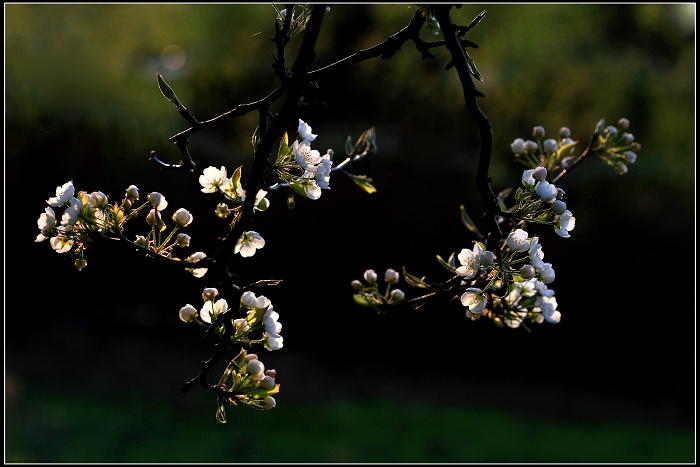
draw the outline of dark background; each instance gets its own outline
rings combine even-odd
[[[353,305],[350,282],[371,267],[381,274],[389,267],[440,281],[448,274],[435,260],[472,244],[458,217],[460,203],[478,220],[480,202],[472,181],[477,166],[478,133],[466,114],[455,70],[444,71],[447,54],[438,48],[436,60],[424,60],[410,43],[391,60],[368,60],[320,87],[317,97],[328,105],[307,110],[306,119],[319,136],[313,147],[342,154],[345,139],[375,125],[379,154],[349,168],[373,178],[378,192],[369,196],[336,172],[320,200],[297,199],[296,209],[287,210],[284,192],[270,192],[271,209],[255,216],[255,226],[268,244],[246,263],[241,282],[283,278],[283,284],[264,291],[280,314],[285,345],[279,352],[257,352],[268,368],[277,368],[281,389],[276,410],[258,414],[247,407],[229,408],[229,424],[222,429],[214,421],[215,398],[199,389],[180,396],[179,387],[198,372],[197,362],[212,352],[197,327],[180,322],[176,312],[187,302],[199,307],[201,289],[210,284],[108,244],[87,250],[88,267],[78,273],[69,254],[57,255],[47,243],[35,243],[36,221],[56,187],[72,179],[77,190],[101,191],[118,200],[130,184],[166,195],[169,213],[182,206],[194,213],[191,252],[208,250],[226,225],[212,214],[218,198],[201,193],[197,177],[206,166],[250,169],[256,114],[237,119],[190,137],[190,149],[200,170],[195,174],[160,171],[146,159],[152,149],[168,162],[177,162],[180,153],[166,139],[189,126],[158,90],[154,76],[160,72],[195,116],[204,120],[266,95],[277,86],[271,67],[274,11],[270,5],[54,5],[5,5],[5,359],[6,461],[175,462],[192,458],[197,462],[293,461],[294,447],[310,443],[298,461],[408,462],[543,461],[549,458],[513,446],[515,436],[495,421],[500,410],[531,423],[551,423],[555,433],[576,425],[589,434],[612,422],[651,429],[650,441],[677,432],[677,449],[630,448],[626,454],[597,452],[574,435],[558,442],[556,461],[689,461],[695,421],[695,5],[470,5],[451,12],[457,24],[466,24],[484,8],[487,17],[467,36],[481,47],[469,51],[484,77],[482,108],[493,124],[494,148],[491,174],[496,191],[519,184],[522,167],[514,161],[508,144],[542,124],[550,137],[567,125],[582,149],[599,118],[611,124],[625,116],[643,149],[623,177],[593,157],[559,183],[577,223],[570,239],[559,238],[545,226],[532,225],[555,272],[561,323],[532,326],[532,334],[465,318],[463,306],[445,301],[383,315]],[[413,6],[334,5],[324,21],[313,70],[382,41],[410,22]],[[420,430],[435,430],[441,411],[485,413],[484,421],[457,422],[440,449],[362,451],[362,434],[383,420],[414,416]],[[211,441],[265,429],[274,421],[276,447],[228,451]],[[148,423],[197,432],[199,443],[174,443]],[[186,52],[184,67],[167,69],[161,51],[174,43]],[[380,447],[406,436],[407,425],[378,432],[371,440]],[[307,432],[334,419],[344,421],[343,429],[325,431],[325,441],[308,442]],[[497,433],[466,449],[467,434]],[[287,49],[290,66],[301,37],[297,37]],[[131,222],[132,236],[147,231],[137,220]],[[397,409],[386,414],[371,404]],[[409,297],[417,292],[402,283]]]

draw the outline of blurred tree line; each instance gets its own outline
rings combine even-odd
[[[332,188],[319,201],[298,200],[295,210],[287,210],[284,193],[271,193],[271,209],[256,216],[256,226],[268,242],[244,273],[246,279],[285,279],[282,285],[268,291],[284,325],[285,349],[268,358],[277,363],[284,400],[285,382],[285,355],[304,350],[321,366],[368,378],[408,379],[419,365],[467,378],[551,381],[616,394],[647,403],[666,403],[690,422],[694,393],[694,264],[695,186],[695,8],[694,4],[467,4],[452,14],[463,25],[485,8],[487,17],[466,37],[480,45],[469,52],[484,77],[482,107],[494,127],[494,149],[491,173],[496,191],[519,183],[522,167],[513,161],[510,141],[529,137],[533,126],[542,124],[550,135],[567,125],[582,149],[600,117],[611,123],[625,116],[643,149],[627,175],[621,177],[594,159],[561,181],[578,224],[568,240],[538,228],[548,258],[557,272],[556,289],[562,323],[536,326],[532,334],[466,320],[460,304],[436,303],[416,311],[378,316],[352,305],[350,282],[368,269],[396,268],[435,280],[445,277],[433,255],[444,256],[472,244],[458,217],[461,203],[477,221],[482,209],[473,182],[478,150],[477,128],[465,116],[462,93],[455,70],[444,70],[448,55],[440,49],[435,60],[424,60],[409,43],[391,60],[374,59],[358,65],[320,87],[304,118],[318,135],[317,149],[333,148],[341,157],[345,140],[375,125],[379,152],[353,169],[374,179],[378,192],[368,196],[340,175],[333,175]],[[6,366],[27,380],[76,377],[91,365],[108,374],[97,349],[129,340],[140,341],[144,366],[168,365],[176,382],[195,375],[197,360],[206,357],[198,332],[178,321],[178,308],[197,299],[205,283],[106,245],[88,250],[88,268],[78,273],[67,255],[58,255],[45,244],[34,244],[36,220],[56,187],[72,179],[78,189],[102,191],[117,200],[129,184],[164,194],[173,208],[184,207],[196,214],[190,232],[194,251],[205,251],[226,225],[213,215],[216,199],[200,193],[196,174],[161,172],[146,159],[152,149],[166,162],[176,163],[180,152],[166,139],[189,126],[157,89],[155,73],[161,73],[190,111],[201,121],[265,96],[278,85],[272,69],[274,8],[267,4],[5,4],[5,217],[6,311]],[[398,4],[335,4],[326,16],[312,70],[380,42],[409,23],[414,6]],[[190,148],[200,171],[210,165],[232,169],[252,163],[251,137],[258,116],[250,114],[190,137]],[[159,345],[191,356],[191,372],[147,355]],[[46,361],[61,349],[85,359],[31,370],[24,363]],[[297,391],[315,377],[301,366]],[[289,64],[294,59],[299,38],[288,47]],[[26,306],[36,296],[43,304]]]

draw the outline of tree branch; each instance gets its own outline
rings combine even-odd
[[[476,187],[481,196],[485,209],[485,216],[489,225],[490,234],[487,238],[486,247],[498,254],[497,242],[504,237],[497,221],[500,210],[496,197],[490,185],[491,179],[488,172],[492,153],[493,137],[491,125],[488,119],[478,104],[477,97],[482,95],[476,88],[469,70],[467,58],[458,36],[459,31],[449,14],[452,5],[436,5],[435,10],[436,18],[440,24],[445,41],[445,45],[452,57],[452,61],[459,76],[463,91],[466,107],[469,114],[476,122],[481,140],[479,162],[475,179]]]

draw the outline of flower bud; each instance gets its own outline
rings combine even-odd
[[[623,175],[627,173],[628,172],[628,168],[626,164],[622,162],[620,162],[616,164],[614,168],[615,172],[619,175]]]
[[[190,322],[195,320],[198,314],[198,312],[192,305],[188,304],[180,309],[179,314],[180,319],[184,322]]]
[[[561,127],[559,131],[559,134],[562,139],[566,139],[570,137],[571,133],[570,129],[567,127]]]
[[[552,210],[554,214],[559,215],[563,214],[566,210],[566,203],[558,199],[552,203]]]
[[[377,280],[377,276],[376,272],[372,269],[369,269],[365,271],[363,276],[366,282],[370,284],[370,285],[374,285],[375,284]]]
[[[191,237],[189,235],[182,233],[181,233],[177,235],[176,239],[176,243],[178,247],[188,247],[190,244]]]
[[[546,139],[543,143],[543,149],[546,154],[553,154],[557,152],[557,144],[556,140],[552,139]]]
[[[607,126],[605,130],[610,136],[611,137],[613,138],[617,136],[618,132],[617,128],[614,126]]]
[[[102,209],[107,206],[108,202],[107,196],[103,192],[99,191],[96,191],[90,194],[90,200],[89,204],[93,207],[98,209]]]
[[[531,265],[530,264],[526,264],[521,267],[519,273],[520,271],[520,275],[524,280],[530,279],[535,276],[535,272],[536,272],[535,268]]]
[[[635,152],[629,151],[625,151],[624,154],[625,162],[629,164],[633,163],[636,161],[637,155]]]
[[[147,248],[149,244],[148,239],[147,241],[146,237],[139,235],[137,235],[136,238],[135,243],[140,246]]]
[[[132,206],[132,202],[128,199],[124,199],[122,203],[122,206],[124,210],[129,210]],[[138,211],[137,213],[136,211],[131,214],[134,217],[138,215]]]
[[[139,199],[139,193],[138,189],[135,185],[131,185],[127,188],[126,195],[126,199],[127,199],[133,202],[134,201]]]
[[[620,129],[625,130],[629,128],[630,123],[628,119],[624,118],[620,118],[617,123],[617,125]]]
[[[273,397],[268,395],[263,400],[264,405],[266,409],[270,409],[275,407],[276,406],[276,402],[274,398]]]
[[[557,188],[557,193],[556,198],[558,199],[562,199],[565,194],[565,191],[563,189],[559,188]]]
[[[478,257],[478,263],[480,267],[486,267],[490,266],[495,262],[496,258],[495,254],[493,252],[489,251],[485,251],[481,253],[480,253]]]
[[[537,143],[531,140],[527,140],[525,143],[526,151],[531,152],[535,152],[538,150],[538,146]]]
[[[544,202],[551,202],[555,200],[557,196],[558,191],[555,185],[551,184],[545,180],[538,182],[536,188],[536,192]]]
[[[634,140],[635,139],[633,134],[629,133],[624,133],[623,136],[623,142],[626,144],[631,144]]]
[[[354,280],[351,282],[351,286],[356,290],[361,290],[363,287],[362,283],[358,280]]]
[[[385,281],[390,284],[394,284],[399,282],[399,273],[393,269],[390,268],[386,270],[385,275]]]
[[[525,141],[521,138],[517,138],[512,142],[510,146],[514,154],[520,154],[524,152],[525,150]]]
[[[538,167],[533,170],[532,174],[533,178],[537,181],[542,181],[546,179],[547,173],[547,169],[543,167]],[[546,140],[549,141],[555,141],[553,140]]]
[[[545,131],[543,127],[541,126],[535,126],[533,129],[533,136],[537,138],[541,138],[545,136]]]
[[[147,221],[148,225],[155,226],[164,225],[160,216],[157,210],[154,207],[149,213],[146,218],[146,223]]]
[[[168,203],[163,195],[157,192],[153,192],[148,195],[149,201],[152,207],[160,211],[166,208]]]
[[[395,289],[390,292],[390,297],[391,301],[396,302],[398,302],[404,300],[405,296],[404,292],[399,289]]]
[[[265,389],[271,389],[275,386],[275,382],[273,378],[269,376],[264,376],[260,382],[260,386]]]
[[[251,376],[255,376],[259,374],[263,374],[264,370],[264,365],[260,360],[256,359],[253,359],[247,362],[247,371]]]
[[[268,375],[274,379],[276,376],[276,370],[274,369],[270,369],[265,371],[265,374]]]
[[[214,299],[218,294],[218,289],[214,288],[204,288],[203,293],[202,291],[202,296],[205,301],[208,300]]]
[[[193,218],[192,214],[184,208],[180,208],[174,213],[172,217],[173,221],[180,225],[184,227],[189,225],[192,222]]]
[[[76,259],[74,263],[75,267],[80,271],[87,265],[87,261],[84,258],[80,257]]]
[[[252,353],[248,353],[245,358],[246,362],[249,362],[253,360],[257,360],[258,358],[257,354]]]

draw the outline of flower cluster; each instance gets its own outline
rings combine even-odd
[[[182,321],[188,323],[193,322],[208,328],[214,326],[213,330],[220,338],[233,344],[239,344],[247,346],[258,344],[270,351],[278,350],[283,347],[283,338],[280,334],[283,325],[279,322],[279,314],[274,310],[270,300],[263,295],[257,296],[252,291],[246,291],[241,295],[239,305],[236,310],[241,317],[230,317],[232,312],[226,299],[221,297],[217,288],[207,287],[202,292],[203,305],[199,310],[189,303],[179,309],[179,316]],[[249,354],[244,349],[229,363],[220,380],[219,387],[224,388],[230,378],[230,388],[226,389],[226,398],[220,398],[217,419],[222,423],[226,422],[223,406],[224,401],[234,404],[241,402],[259,409],[269,409],[277,405],[272,395],[279,391],[279,384],[275,383],[276,370],[267,370],[255,354]],[[252,338],[251,334],[260,332],[259,338]]]
[[[372,269],[366,270],[363,275],[364,283],[359,280],[352,280],[351,285],[358,293],[354,294],[353,297],[356,304],[375,308],[379,312],[386,312],[386,305],[399,304],[405,300],[405,294],[401,289],[394,287],[400,282],[400,274],[393,269],[389,268],[384,272],[383,282],[387,285],[383,292],[379,290],[378,277],[376,272]]]
[[[281,166],[289,168],[290,154],[294,157],[296,168],[301,170],[301,176],[290,178],[285,176],[289,181],[290,187],[298,194],[312,200],[319,199],[323,190],[331,189],[329,185],[333,162],[332,161],[333,152],[330,148],[322,157],[319,151],[311,148],[311,143],[316,140],[317,135],[312,133],[312,128],[304,121],[299,118],[298,135],[290,148],[288,147],[284,154],[278,161]]]
[[[228,313],[230,308],[225,298],[220,298],[217,288],[205,288],[201,294],[205,304],[198,310],[190,304],[183,306],[179,312],[180,319],[185,322],[195,322],[204,326],[216,325],[216,332],[222,337],[228,332],[232,335],[228,337],[232,343],[239,343],[250,345],[255,343],[263,345],[266,349],[271,351],[281,349],[283,345],[283,338],[280,334],[282,327],[278,320],[279,314],[275,311],[269,299],[263,295],[257,296],[251,291],[244,292],[240,299],[239,311],[245,312],[245,317],[231,319],[230,323],[232,331],[227,331],[227,324],[217,321],[220,316]],[[251,339],[250,334],[258,331],[263,331],[260,339]]]
[[[226,218],[233,213],[233,220],[230,225],[232,229],[241,216],[242,206],[246,198],[246,191],[241,184],[241,166],[235,170],[231,177],[227,177],[227,169],[222,165],[220,169],[210,166],[203,171],[199,178],[202,193],[221,193],[229,201],[235,203],[233,208],[225,203],[219,203],[216,208],[215,213],[219,218]],[[264,239],[256,231],[246,231],[238,238],[235,247],[235,254],[239,253],[244,257],[249,257],[254,255],[257,249],[262,248],[265,244]],[[268,191],[260,189],[255,196],[254,211],[265,211],[270,207],[270,201],[266,196]]]
[[[578,142],[571,139],[571,130],[567,127],[561,127],[558,133],[558,138],[549,138],[545,139],[545,129],[541,126],[534,126],[532,133],[533,139],[516,138],[510,145],[511,149],[515,156],[516,160],[530,168],[543,167],[552,172],[559,169],[569,167],[562,167],[562,160],[570,161],[569,157]]]
[[[559,323],[561,315],[557,308],[557,303],[554,290],[548,288],[545,282],[534,278],[527,280],[513,283],[511,290],[504,298],[492,294],[492,308],[498,316],[494,316],[493,320],[498,325],[504,324],[512,328],[517,328],[526,320],[537,324],[545,322],[552,323]],[[495,291],[500,288],[502,284],[496,283],[491,291]]]
[[[211,166],[203,170],[203,174],[199,176],[199,181],[202,193],[214,193],[218,192],[224,195],[227,200],[238,205],[232,209],[225,203],[218,204],[216,210],[216,215],[223,218],[239,209],[246,198],[246,191],[241,184],[241,167],[239,166],[234,172],[231,177],[227,177],[227,170],[223,165],[219,170],[215,167]],[[263,190],[259,190],[255,199],[255,210],[260,211],[264,211],[268,209],[270,202],[266,197],[267,191]]]
[[[559,236],[566,238],[570,237],[569,232],[575,228],[575,218],[563,200],[565,194],[564,190],[547,181],[548,172],[546,168],[539,166],[532,169],[526,169],[522,175],[522,185],[516,192],[515,199],[516,205],[507,211],[510,216],[517,219],[552,225]]]
[[[604,119],[599,122],[587,148],[581,155],[574,157],[572,152],[577,142],[571,139],[571,131],[566,127],[560,128],[557,138],[546,138],[543,126],[534,126],[532,133],[533,139],[516,138],[510,145],[516,159],[528,167],[522,174],[519,186],[515,192],[515,204],[508,209],[504,201],[513,190],[503,190],[497,198],[500,211],[496,217],[499,227],[509,227],[511,232],[501,234],[493,251],[488,251],[484,243],[475,240],[472,248],[463,248],[458,254],[452,253],[447,261],[437,255],[438,262],[454,275],[445,283],[429,284],[424,279],[404,272],[404,278],[409,285],[423,289],[423,295],[407,301],[402,291],[401,300],[416,308],[439,292],[459,290],[456,297],[466,309],[466,316],[472,320],[484,316],[501,326],[518,327],[526,320],[536,323],[558,323],[561,317],[553,291],[547,287],[555,280],[555,272],[551,263],[544,261],[544,253],[538,236],[529,234],[524,228],[527,222],[551,225],[558,237],[569,238],[576,225],[576,219],[563,200],[565,192],[555,183],[587,154],[594,152],[616,167],[618,174],[626,171],[625,163],[634,163],[637,154],[632,151],[642,148],[627,131],[630,122],[622,117],[615,126],[605,126]],[[376,287],[376,275],[372,269],[365,272],[366,285],[353,280],[353,287],[359,292],[354,295],[355,302],[364,306],[371,306],[383,311],[392,303],[387,292],[383,296]],[[471,233],[481,239],[485,238],[461,206],[462,222]]]
[[[149,193],[147,201],[139,206],[134,206],[140,195],[137,187],[132,185],[127,188],[123,199],[118,203],[110,204],[107,195],[100,191],[90,192],[80,191],[76,193],[74,183],[70,181],[56,188],[56,195],[47,200],[48,206],[40,216],[37,222],[40,232],[36,238],[36,243],[48,240],[53,249],[59,253],[70,252],[75,245],[75,266],[81,271],[87,264],[84,255],[85,251],[99,236],[120,239],[163,256],[172,257],[173,247],[185,248],[189,246],[191,237],[184,233],[177,233],[179,229],[189,226],[193,220],[192,214],[184,208],[179,209],[171,216],[175,226],[166,237],[161,234],[167,228],[161,212],[169,205],[163,194],[156,192]],[[123,234],[125,224],[147,206],[151,208],[146,217],[146,222],[152,228],[147,235],[137,235],[133,242],[128,241]],[[198,252],[185,259],[197,261],[205,257],[204,253]],[[65,207],[59,222],[53,208]],[[204,272],[197,271],[196,275]]]
[[[276,401],[273,395],[278,393],[280,386],[276,381],[276,369],[266,369],[264,363],[259,360],[257,354],[249,353],[242,348],[238,355],[233,358],[224,371],[218,385],[224,395],[220,395],[215,418],[221,423],[227,423],[224,404],[236,405],[242,403],[260,410],[268,410],[276,407]]]
[[[634,135],[628,131],[630,124],[629,120],[621,117],[615,125],[606,126],[605,120],[600,120],[596,126],[597,137],[592,148],[601,159],[608,165],[613,166],[616,173],[622,175],[627,173],[629,164],[634,164],[637,158],[637,153],[641,148],[641,144],[635,141]]]

